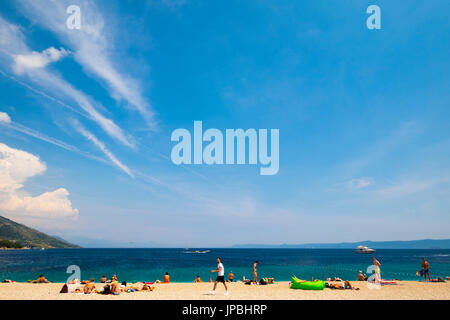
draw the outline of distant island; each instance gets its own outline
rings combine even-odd
[[[79,246],[68,242],[60,238],[50,236],[44,233],[15,222],[0,215],[0,248],[7,249],[45,248],[79,248]]]
[[[354,242],[332,243],[322,243],[300,244],[282,244],[278,245],[258,244],[242,244],[234,245],[233,248],[293,248],[316,249],[356,249],[357,246],[367,246],[374,249],[450,249],[450,239],[424,239],[422,240],[400,241],[368,241]]]

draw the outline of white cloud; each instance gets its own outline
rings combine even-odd
[[[368,187],[372,185],[373,185],[374,182],[372,178],[364,177],[360,177],[362,178],[353,179],[349,181],[348,180],[348,184],[349,188],[354,189],[360,189]]]
[[[23,54],[15,55],[14,58],[15,63],[14,68],[15,72],[19,74],[23,74],[25,69],[35,69],[42,68],[52,62],[58,61],[69,54],[69,52],[63,48],[59,50],[54,48],[55,47],[51,47],[41,52],[34,51],[29,54]]]
[[[100,11],[92,1],[79,0],[76,4],[80,6],[81,14],[81,28],[75,31],[66,27],[66,20],[68,16],[66,12],[66,8],[73,3],[69,1],[54,0],[50,1],[46,0],[36,0],[34,1],[19,1],[21,10],[27,15],[46,28],[58,35],[62,42],[66,43],[72,49],[75,60],[79,63],[89,72],[102,79],[107,85],[113,98],[117,100],[124,99],[141,114],[151,128],[155,128],[154,114],[150,109],[150,105],[143,96],[138,81],[125,73],[118,70],[119,62],[114,62],[111,57],[114,44],[113,38],[115,30],[106,29],[104,18]],[[111,28],[111,24],[106,24]]]
[[[69,193],[66,189],[62,188],[52,191],[46,192],[34,197],[27,194],[22,190],[24,183],[30,178],[42,174],[46,171],[46,165],[36,156],[27,152],[9,147],[6,144],[0,143],[0,210],[3,215],[16,221],[24,223],[31,222],[33,226],[48,226],[48,221],[57,221],[62,228],[68,222],[76,220],[78,216],[78,210],[73,208],[69,197]]]
[[[8,114],[4,112],[0,112],[0,123],[7,123],[7,124],[11,123],[11,120]]]

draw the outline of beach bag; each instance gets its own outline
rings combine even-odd
[[[78,283],[72,284],[67,283],[65,284],[64,284],[60,292],[61,293],[73,293],[76,289],[80,288],[80,285]]]
[[[105,285],[104,287],[103,294],[111,294],[111,289],[110,285]]]
[[[265,282],[265,279],[260,279],[260,285],[267,285],[268,284],[266,280]]]
[[[66,284],[64,284],[60,291],[60,293],[68,293],[68,285]]]

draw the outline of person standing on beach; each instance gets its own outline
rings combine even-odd
[[[423,259],[422,257],[422,262],[421,267],[422,265],[422,270],[424,278],[424,281],[428,280],[427,279],[427,274],[428,276],[429,281],[431,281],[431,277],[429,273],[429,264],[424,257]]]
[[[258,282],[257,277],[257,266],[259,263],[259,261],[255,261],[253,265],[253,282],[256,283]]]
[[[213,290],[209,293],[212,295],[216,294],[215,293],[215,290],[218,282],[222,282],[226,290],[225,295],[227,295],[229,294],[227,286],[225,282],[224,273],[224,267],[222,263],[220,258],[217,258],[217,269],[213,270],[211,270],[212,273],[217,272],[218,274],[218,275],[214,283],[214,285]]]
[[[374,273],[374,282],[379,283],[381,282],[381,278],[380,269],[381,263],[377,260],[375,256],[373,257]]]

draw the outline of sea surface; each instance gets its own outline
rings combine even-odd
[[[323,279],[336,276],[346,280],[356,280],[358,270],[365,272],[372,263],[373,254],[356,254],[354,250],[342,249],[213,249],[208,253],[192,253],[192,251],[205,249],[84,249],[16,250],[0,250],[0,280],[9,279],[20,281],[35,279],[42,273],[48,280],[55,282],[65,282],[71,274],[66,272],[69,266],[76,265],[80,268],[82,280],[93,277],[98,281],[103,274],[109,278],[115,273],[121,281],[152,281],[162,278],[165,272],[169,273],[173,282],[192,282],[197,274],[206,282],[211,277],[215,279],[216,274],[211,274],[211,269],[216,269],[216,258],[221,257],[226,274],[232,269],[236,279],[252,278],[252,265],[255,260],[259,260],[258,277],[274,277],[276,281],[290,281],[292,274],[303,279]],[[450,276],[450,250],[439,249],[423,250],[378,249],[375,256],[381,263],[381,273],[383,279],[420,280],[416,273],[420,268],[422,257],[426,257],[430,264],[431,277]]]

